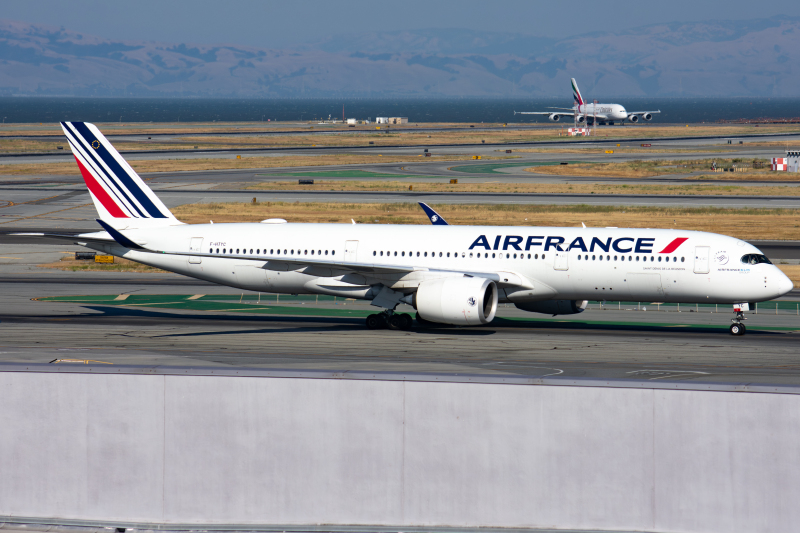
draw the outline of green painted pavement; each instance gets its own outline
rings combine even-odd
[[[449,170],[467,173],[490,173],[494,172],[498,169],[523,166],[527,167],[560,165],[562,162],[517,162],[513,163],[493,163],[477,165],[466,165],[450,167]],[[567,161],[571,164],[583,163],[579,161]]]
[[[363,318],[374,312],[367,310],[355,310],[345,309],[345,299],[321,296],[320,300],[327,302],[343,302],[342,307],[337,309],[281,305],[275,295],[263,296],[258,304],[258,295],[205,295],[198,297],[190,295],[131,295],[120,301],[118,295],[87,295],[79,296],[41,297],[34,300],[55,302],[128,307],[145,307],[214,312],[250,313],[276,315],[290,315]],[[660,323],[628,321],[576,320],[562,320],[547,318],[498,317],[491,323],[500,326],[508,326],[523,325],[527,323],[558,324],[563,327],[609,326],[636,328],[728,329],[728,324],[712,325],[700,324]],[[800,331],[799,327],[765,326],[749,326],[750,330],[781,331]],[[316,302],[316,296],[284,296],[284,304],[302,301]],[[779,310],[794,310],[800,303],[793,301],[767,302],[767,304],[777,304]],[[763,308],[765,314],[776,310],[774,305],[770,308]],[[622,304],[635,306],[638,302],[622,302]],[[700,305],[704,309],[713,308],[713,305]],[[614,306],[607,302],[605,306],[613,310]],[[684,304],[688,310],[696,307]]]
[[[94,296],[52,297],[37,298],[36,301],[44,301],[125,307],[132,308],[143,307],[197,311],[220,312],[251,313],[277,315],[327,316],[350,317],[366,317],[371,311],[361,310],[335,309],[274,305],[262,297],[261,304],[253,303],[238,303],[239,298],[235,296],[222,296],[226,301],[221,301],[217,298],[207,298],[203,297],[191,300],[189,295],[155,295],[151,296],[137,295],[132,295],[123,300],[118,300],[116,295]],[[242,301],[256,302],[253,297]]]

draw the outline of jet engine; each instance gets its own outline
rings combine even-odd
[[[420,317],[425,320],[438,323],[466,326],[472,326],[486,324],[492,321],[495,316],[498,300],[498,290],[494,282],[486,278],[474,277],[452,277],[421,282],[412,300],[412,304],[417,310]]]
[[[553,122],[557,122],[560,120],[561,116],[561,115],[554,113],[549,115],[549,120]]]
[[[645,121],[649,121],[652,120],[653,116],[651,113],[646,113],[642,115],[642,117]]]
[[[547,301],[520,302],[514,304],[516,307],[525,311],[554,315],[560,315],[575,314],[583,312],[588,304],[588,301],[562,300],[551,300]]]
[[[639,121],[639,116],[637,115],[630,115],[628,118],[630,122],[635,123]]]
[[[577,118],[577,122],[580,124],[582,124],[586,121],[586,117],[583,115],[579,115]]]

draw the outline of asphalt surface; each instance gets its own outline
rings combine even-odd
[[[227,366],[263,368],[435,372],[660,380],[800,384],[800,318],[790,304],[776,315],[770,308],[747,316],[748,335],[733,338],[726,329],[733,314],[725,307],[695,311],[688,305],[680,312],[659,310],[655,304],[630,305],[607,302],[604,311],[596,305],[578,315],[552,317],[521,312],[512,306],[500,307],[498,322],[475,328],[417,327],[409,331],[372,331],[365,328],[362,316],[374,310],[366,302],[301,300],[286,296],[262,295],[260,304],[236,290],[169,274],[69,272],[39,268],[34,265],[55,259],[76,246],[5,246],[0,266],[0,362],[75,364],[90,361],[119,364],[197,366]],[[147,304],[113,300],[116,295],[169,295],[182,306],[191,295],[227,295],[221,303],[232,311],[172,307],[169,303]],[[35,301],[34,297],[112,295],[103,303]],[[270,313],[277,306],[276,314],[241,313],[243,305]]]

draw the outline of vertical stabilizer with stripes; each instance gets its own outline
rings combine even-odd
[[[571,78],[571,83],[573,91],[574,105],[580,111],[585,104],[576,82],[575,78]]]
[[[96,127],[92,124],[81,122],[62,122],[61,124],[82,175],[101,219],[115,229],[146,228],[181,224]]]

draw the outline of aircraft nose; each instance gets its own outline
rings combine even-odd
[[[780,275],[781,277],[778,282],[778,289],[781,296],[782,296],[790,292],[794,288],[794,284],[791,279],[786,276],[785,274],[781,273]]]

